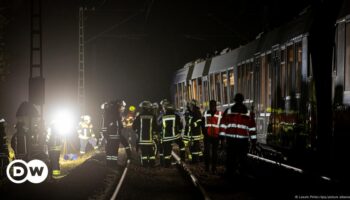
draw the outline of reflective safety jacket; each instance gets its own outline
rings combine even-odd
[[[154,140],[154,136],[156,136],[158,130],[157,124],[157,120],[155,116],[151,113],[141,113],[141,114],[137,116],[133,124],[133,128],[138,136],[138,144],[141,145],[154,145],[153,138]]]
[[[116,117],[113,121],[109,121],[107,128],[106,136],[108,141],[109,140],[111,139],[114,140],[119,140],[120,138],[121,132],[122,134],[122,128],[123,130],[124,126],[122,122],[121,115],[120,117]]]
[[[200,112],[195,112],[187,111],[185,114],[185,123],[186,121],[185,131],[183,137],[184,140],[190,141],[199,140],[203,139],[202,132],[202,117]]]
[[[247,115],[247,111],[246,107],[242,104],[236,104],[230,108],[226,109],[226,110],[223,115],[220,126],[220,131],[219,135],[228,138],[248,139],[255,140],[256,138],[256,127],[253,125],[255,124],[255,120],[250,117],[251,116]]]
[[[93,132],[93,127],[91,123],[80,122],[79,124],[78,135],[79,133],[79,138],[82,139],[89,139],[91,137],[95,137],[95,134]]]
[[[55,129],[53,128],[49,128],[48,131],[46,138],[46,140],[48,147],[49,150],[57,150],[57,151],[61,150],[62,140],[62,139]]]
[[[162,142],[173,141],[179,139],[183,128],[180,118],[181,117],[173,112],[168,112],[161,116],[162,129],[161,138]]]
[[[220,111],[216,111],[215,113],[211,113],[209,110],[204,112],[204,118],[205,134],[210,137],[218,138],[220,129],[220,124],[222,117],[222,112]]]

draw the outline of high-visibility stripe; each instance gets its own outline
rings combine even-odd
[[[57,176],[61,174],[60,170],[53,170],[52,173],[54,176]]]
[[[155,156],[151,156],[150,158],[149,156],[149,159],[154,160],[155,158]]]
[[[232,123],[230,125],[229,123],[226,127],[226,129],[231,128],[238,128],[242,129],[249,130],[249,127],[245,125]]]
[[[255,135],[251,135],[250,138],[253,139],[257,139],[257,136]]]
[[[222,133],[221,131],[220,136],[223,136],[233,138],[239,138],[240,139],[249,138],[249,136],[245,136],[236,134],[227,134],[223,132]]]
[[[220,128],[226,129],[228,127],[224,124],[220,124]]]
[[[249,131],[256,131],[256,128],[254,126],[253,128],[249,128]]]
[[[174,115],[164,115],[163,117],[162,115],[162,120],[163,128],[162,126],[163,131],[163,135],[162,133],[164,139],[168,137],[164,135],[168,132],[166,132],[167,125],[167,121],[172,121],[171,126],[172,131],[171,135],[174,136],[176,135],[175,126],[176,120],[176,116]]]
[[[170,159],[171,158],[171,154],[170,156],[165,156],[164,159]]]
[[[147,142],[140,142],[137,144],[142,145],[155,145],[153,143]]]

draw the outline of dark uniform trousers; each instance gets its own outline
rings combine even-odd
[[[206,170],[209,170],[210,163],[212,167],[212,171],[214,171],[216,170],[218,155],[217,149],[218,151],[219,138],[212,137],[208,136],[205,136],[204,139],[204,150],[205,164]]]
[[[164,157],[164,163],[161,162],[161,165],[164,165],[165,167],[169,167],[171,163],[171,156],[172,148],[172,144],[175,143],[178,145],[180,152],[180,156],[181,160],[185,160],[185,146],[181,138],[173,140],[162,142],[162,146],[161,155],[165,156]]]
[[[126,138],[120,135],[107,135],[107,143],[105,147],[106,153],[106,158],[107,166],[113,167],[117,166],[118,162],[118,154],[120,142],[124,147],[128,158],[132,157],[131,156],[131,151],[130,146]]]
[[[228,175],[233,175],[237,172],[243,172],[244,174],[244,170],[246,167],[247,155],[249,147],[248,139],[231,138],[227,138],[227,160],[226,167]]]
[[[6,175],[6,170],[7,166],[9,163],[9,155],[8,150],[4,148],[5,149],[0,149],[0,178],[5,177]]]
[[[153,167],[155,163],[155,147],[152,143],[148,145],[144,144],[139,144],[139,146],[141,150],[141,162],[142,166],[147,167]]]
[[[59,162],[60,154],[60,147],[58,146],[56,147],[49,147],[49,150],[48,155],[49,153],[50,166],[52,173],[53,177],[54,176],[60,175],[60,166]]]

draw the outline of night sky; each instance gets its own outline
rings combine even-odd
[[[67,0],[47,1],[43,0],[43,58],[44,74],[46,81],[46,91],[45,116],[49,118],[52,111],[58,108],[65,107],[75,109],[77,98],[78,66],[78,9],[80,5],[86,5],[90,8],[95,7],[95,11],[87,12],[86,27],[86,60],[86,96],[88,110],[96,119],[99,115],[99,105],[104,101],[118,98],[125,99],[128,105],[137,104],[143,100],[159,101],[164,98],[170,98],[170,85],[174,72],[188,62],[214,53],[228,47],[233,48],[243,45],[252,40],[261,32],[270,30],[294,18],[309,4],[312,0],[297,0],[286,3],[278,0],[252,1],[199,1],[179,0],[175,1],[143,0],[136,1],[98,0],[81,1]],[[5,31],[6,52],[9,58],[9,74],[4,82],[0,82],[0,115],[14,124],[15,112],[21,102],[28,99],[28,87],[29,67],[30,17],[29,0],[1,0],[5,7],[0,11],[10,19]]]

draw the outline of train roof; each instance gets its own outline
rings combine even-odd
[[[307,34],[311,26],[312,20],[311,12],[307,12],[285,25],[275,29],[267,33],[263,34],[258,38],[251,42],[243,46],[237,48],[221,55],[216,56],[198,63],[188,63],[182,68],[178,70],[174,78],[174,83],[177,83],[207,75],[210,73],[215,72],[221,71],[234,66],[241,62],[254,57],[255,54],[265,52],[269,50],[276,45],[283,44],[292,39],[302,35]],[[188,72],[191,74],[183,74]]]

